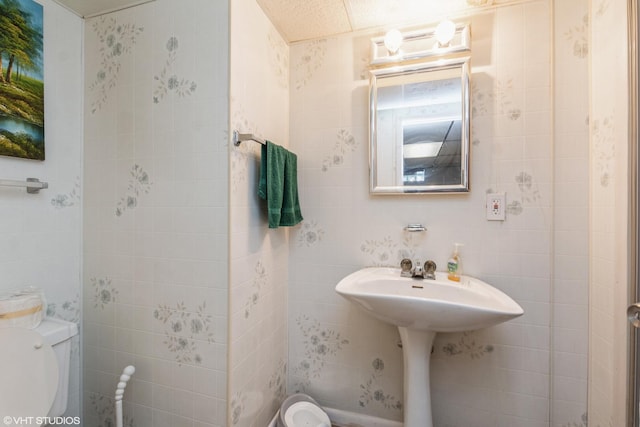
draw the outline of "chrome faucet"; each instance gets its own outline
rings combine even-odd
[[[412,277],[423,277],[424,279],[424,271],[423,266],[419,259],[416,259],[414,263],[414,267],[411,271],[412,275]]]
[[[435,280],[435,271],[437,267],[435,262],[431,260],[426,261],[423,265],[417,258],[413,263],[410,259],[406,258],[401,261],[401,277],[421,278]]]

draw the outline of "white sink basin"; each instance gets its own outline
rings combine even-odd
[[[418,330],[438,332],[457,332],[483,328],[498,324],[519,316],[524,313],[523,309],[507,295],[483,281],[467,276],[462,276],[461,282],[448,281],[446,273],[436,272],[436,280],[404,278],[400,276],[400,269],[392,268],[365,268],[351,274],[340,281],[336,287],[336,292],[363,308],[371,315],[385,322],[398,326]]]
[[[483,281],[463,275],[460,282],[449,281],[445,273],[436,273],[436,280],[404,278],[400,274],[401,270],[397,268],[365,268],[349,275],[340,281],[336,287],[336,292],[367,311],[370,315],[398,327],[403,346],[404,378],[404,427],[433,427],[431,405],[429,364],[435,335],[440,332],[458,332],[488,327],[522,315],[524,310],[508,296]]]

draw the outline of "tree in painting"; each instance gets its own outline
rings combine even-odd
[[[44,160],[44,92],[42,58],[43,47],[42,24],[42,6],[31,0],[0,0],[0,155],[4,155],[31,159]]]

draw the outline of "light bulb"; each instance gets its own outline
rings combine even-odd
[[[456,27],[455,23],[449,20],[445,20],[440,23],[436,28],[435,33],[436,40],[438,41],[440,47],[447,47],[455,35]]]
[[[403,37],[401,32],[396,29],[392,29],[385,34],[384,40],[384,44],[390,54],[393,55],[397,53],[401,46],[403,41]]]

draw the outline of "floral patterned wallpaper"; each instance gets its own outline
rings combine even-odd
[[[244,427],[268,425],[287,393],[287,380],[290,369],[287,354],[288,242],[294,229],[282,228],[271,230],[266,226],[265,205],[257,196],[261,145],[247,140],[236,147],[229,143],[231,220],[230,251],[232,255],[230,284],[229,389],[229,426]],[[296,65],[290,62],[289,47],[254,0],[239,0],[231,2],[231,27],[244,29],[231,32],[230,132],[250,133],[283,146],[288,147],[290,85],[294,87],[304,82],[290,82],[290,67],[305,67],[309,75],[313,74],[316,61],[315,57],[309,57],[307,63]],[[321,232],[308,226],[309,240],[321,237]]]
[[[100,67],[95,74],[95,77],[89,87],[92,97],[90,112],[94,114],[102,108],[107,101],[110,91],[116,87],[122,64],[121,58],[126,55],[130,54],[140,34],[144,31],[144,27],[126,22],[119,22],[113,17],[108,17],[103,15],[92,22],[91,26],[99,41]]]
[[[345,129],[338,130],[336,141],[331,154],[327,156],[323,159],[322,169],[325,173],[330,167],[339,166],[344,162],[344,158],[347,153],[355,151],[357,147],[358,141]]]
[[[121,197],[117,204],[115,212],[116,216],[120,216],[127,210],[133,209],[137,206],[139,197],[144,194],[148,194],[151,188],[152,184],[146,171],[140,166],[140,165],[136,164],[131,167],[130,174],[130,177],[128,181],[126,195]]]
[[[292,65],[292,71],[296,78],[295,89],[302,89],[311,79],[316,71],[320,68],[324,61],[327,48],[325,39],[318,39],[310,42],[305,45],[305,53]]]
[[[202,364],[203,358],[199,350],[198,339],[206,341],[210,343],[214,342],[212,322],[213,322],[212,315],[208,314],[206,310],[206,301],[204,301],[193,310],[188,310],[184,302],[175,303],[175,308],[164,305],[159,305],[153,313],[154,318],[161,322],[164,327],[164,334],[165,338],[163,341],[169,351],[175,355],[175,359],[178,364],[189,363]]]
[[[375,358],[371,364],[373,371],[370,378],[365,383],[360,385],[362,392],[360,396],[359,405],[364,408],[374,404],[380,405],[386,409],[394,409],[400,411],[402,410],[402,399],[387,393],[382,389],[378,387],[377,381],[384,373],[384,361],[379,358]]]
[[[112,284],[112,281],[109,277],[99,278],[92,277],[90,280],[91,287],[93,288],[93,303],[94,308],[99,308],[102,310],[111,303],[115,302],[118,291]]]
[[[32,176],[48,183],[48,187],[37,194],[28,194],[24,188],[0,187],[0,208],[2,219],[0,223],[0,292],[35,286],[43,291],[47,305],[47,315],[78,324],[80,330],[82,284],[81,280],[82,262],[81,247],[82,237],[82,179],[83,103],[84,87],[82,41],[84,24],[82,19],[53,0],[38,0],[43,9],[44,53],[42,65],[45,71],[46,162],[27,162],[7,156],[0,156],[1,179],[23,180]],[[80,358],[80,335],[71,339],[71,357],[69,371],[69,392],[65,416],[81,416],[80,382],[82,362]]]
[[[262,288],[268,283],[268,276],[266,271],[261,261],[258,261],[254,269],[255,273],[253,280],[252,291],[251,295],[247,299],[245,303],[245,318],[249,318],[253,309],[257,305],[260,300],[261,292]]]
[[[627,270],[629,230],[627,226],[628,201],[629,139],[628,114],[631,101],[627,50],[630,44],[627,26],[616,24],[628,21],[628,3],[620,0],[596,0],[590,3],[590,18],[586,23],[588,35],[589,93],[591,100],[588,113],[591,135],[589,149],[591,154],[589,207],[591,214],[589,220],[590,241],[589,260],[591,265],[589,315],[602,321],[590,323],[588,340],[589,360],[588,425],[604,426],[625,425],[627,411],[625,397],[629,374],[624,368],[627,364],[626,348],[628,344],[626,311],[629,280]],[[605,277],[593,273],[600,269],[609,272]]]
[[[173,36],[168,39],[166,44],[167,58],[159,74],[153,78],[156,82],[153,99],[154,103],[159,103],[169,92],[173,92],[179,97],[184,97],[192,94],[197,88],[196,82],[187,79],[179,76],[173,73],[174,64],[177,58],[179,45],[177,37]]]
[[[468,198],[387,201],[366,196],[366,74],[351,72],[366,65],[366,49],[333,49],[353,41],[348,36],[311,41],[288,47],[251,2],[237,2],[238,16],[252,16],[251,35],[265,44],[253,47],[265,53],[263,66],[249,67],[232,54],[231,118],[234,128],[281,141],[299,154],[302,206],[309,206],[307,220],[289,232],[263,232],[261,208],[251,193],[256,178],[258,146],[244,144],[236,148],[221,140],[224,156],[230,150],[231,210],[244,220],[232,222],[231,331],[231,353],[247,349],[247,342],[274,349],[256,363],[229,366],[229,414],[216,412],[214,425],[247,425],[268,420],[288,391],[303,390],[332,405],[398,420],[402,412],[400,356],[395,331],[358,314],[331,291],[340,278],[363,265],[396,265],[398,258],[432,253],[439,265],[444,265],[452,241],[466,236],[465,269],[511,292],[534,314],[529,320],[485,333],[444,335],[436,341],[435,356],[444,368],[434,380],[442,386],[451,385],[447,376],[463,362],[469,365],[467,378],[459,384],[477,397],[475,368],[531,354],[541,355],[546,349],[508,341],[519,332],[535,335],[537,344],[545,341],[542,322],[549,309],[549,300],[527,300],[526,282],[548,287],[548,277],[534,277],[518,258],[526,253],[513,242],[523,241],[533,224],[541,224],[535,242],[544,247],[551,234],[542,217],[548,195],[549,170],[531,167],[547,160],[522,150],[503,158],[497,146],[508,138],[539,138],[546,147],[545,135],[524,127],[539,114],[519,94],[525,81],[513,56],[497,56],[484,75],[474,75],[473,100],[477,188]],[[132,304],[142,331],[154,336],[141,335],[171,369],[214,369],[222,358],[218,344],[225,341],[225,323],[218,316],[219,301],[204,292],[200,301],[181,299],[166,281],[187,270],[178,258],[150,266],[144,258],[157,256],[150,235],[176,252],[199,243],[180,240],[185,231],[174,228],[180,218],[194,218],[193,213],[183,215],[173,201],[197,198],[177,182],[167,183],[166,160],[145,150],[145,134],[135,138],[140,158],[120,159],[117,171],[108,172],[126,183],[126,187],[111,187],[100,208],[115,209],[120,242],[104,242],[102,265],[91,253],[85,287],[92,291],[90,327],[105,328],[125,343],[127,329],[116,326],[112,314]],[[197,102],[205,93],[207,75],[176,66],[193,50],[186,47],[194,40],[173,28],[154,28],[139,11],[156,6],[173,13],[169,1],[158,0],[157,4],[98,20],[86,30],[93,36],[87,68],[97,77],[88,84],[89,112],[99,120],[113,120],[105,106],[117,101],[117,88],[131,59],[153,46],[162,53],[148,76],[148,88],[139,98],[148,100],[147,110],[159,115],[157,126],[168,127],[164,109],[176,102]],[[512,22],[526,22],[536,29],[536,20],[545,16],[545,0],[490,11],[495,20],[492,36],[500,37]],[[509,192],[509,221],[497,231],[480,222],[485,190]],[[580,36],[580,19],[559,32],[579,60],[587,47]],[[191,394],[170,380],[167,386],[142,376],[140,385],[161,393],[167,388],[187,399]],[[140,264],[123,280],[118,269],[107,267],[131,256],[131,250],[139,254]],[[405,236],[401,228],[416,217],[430,227],[426,238]],[[326,379],[345,374],[350,388],[328,400]],[[327,68],[328,64],[342,64],[357,80],[340,82],[342,91],[332,98],[337,70]],[[483,254],[490,258],[500,254],[515,269],[507,276],[491,265],[482,265]],[[201,420],[196,412],[179,407],[173,414],[177,421]],[[518,374],[534,379],[544,356],[540,356]],[[505,129],[521,129],[518,134],[494,135],[488,129],[493,122]],[[59,209],[74,199],[72,191],[50,200]],[[108,404],[89,404],[85,409],[99,420]],[[252,400],[255,391],[267,395],[267,403],[257,411]],[[499,246],[484,249],[479,242],[498,233]],[[276,333],[260,341],[256,333],[268,324]],[[264,311],[288,317],[288,334],[282,332],[283,318],[267,318]],[[527,408],[539,404],[540,396],[528,396],[520,403]],[[107,402],[106,391],[90,391],[94,402]],[[132,396],[134,405],[146,405],[144,393]],[[262,104],[284,99],[278,112]],[[583,410],[562,425],[583,422]],[[208,405],[217,409],[225,396],[216,395]],[[136,425],[153,425],[154,420],[136,417]],[[109,348],[120,359],[127,359],[129,352]],[[272,84],[254,87],[258,74]],[[282,298],[288,282],[289,306],[283,308]],[[128,248],[126,235],[134,230],[134,246]],[[345,221],[345,211],[358,216],[358,222]],[[152,291],[152,301],[143,301],[142,290]],[[493,2],[466,1],[470,6],[486,6]],[[232,39],[232,49],[251,50]],[[135,357],[149,364],[146,349]],[[548,89],[550,82],[536,81],[537,88]],[[461,406],[458,413],[469,413],[473,408]],[[532,36],[519,32],[522,44]],[[203,271],[191,271],[187,283]],[[490,381],[481,390],[499,388]],[[538,57],[544,69],[550,59]],[[204,2],[188,2],[192,6],[205,7]],[[496,399],[507,399],[506,393],[496,393]],[[156,418],[162,412],[151,403]],[[200,285],[188,289],[203,293]],[[312,104],[316,115],[305,109]],[[327,136],[319,145],[319,133]],[[106,316],[96,323],[93,316]]]
[[[434,344],[432,377],[435,426],[547,425],[553,407],[553,425],[581,425],[587,402],[579,387],[570,390],[566,381],[555,385],[572,403],[549,399],[548,362],[551,354],[548,321],[554,308],[550,293],[553,280],[557,290],[568,286],[586,293],[586,282],[569,281],[538,269],[553,255],[553,231],[548,209],[553,203],[554,152],[552,123],[554,100],[550,97],[554,60],[550,46],[560,42],[559,56],[567,49],[573,61],[582,61],[589,48],[584,42],[586,5],[580,0],[562,4],[555,22],[549,22],[551,2],[541,0],[495,8],[469,17],[473,30],[472,93],[473,120],[471,193],[465,196],[389,197],[368,195],[367,130],[367,73],[355,72],[368,62],[368,46],[361,39],[346,35],[292,45],[291,148],[298,153],[302,180],[301,204],[313,206],[290,240],[289,389],[304,390],[326,406],[400,421],[402,417],[402,357],[397,348],[398,336],[396,330],[368,317],[335,294],[333,288],[342,277],[364,266],[397,266],[403,257],[434,259],[442,271],[454,242],[464,242],[463,257],[464,271],[485,280],[509,294],[525,308],[525,317],[491,329],[455,334],[439,334]],[[507,221],[499,224],[484,221],[485,192],[507,192]],[[579,386],[586,373],[582,350],[568,350],[561,346],[553,357],[571,361],[574,371],[558,373]],[[585,139],[583,104],[561,112],[579,118],[572,139],[565,137],[555,143],[559,154],[570,152],[569,145]],[[578,157],[573,163],[557,162],[564,168],[560,179],[573,178],[589,161]],[[561,61],[558,68],[576,73],[586,71],[586,64]],[[411,222],[422,222],[428,229],[427,233],[405,233],[402,228]],[[532,385],[525,390],[507,385],[512,375]],[[564,231],[565,212],[559,208],[558,229]],[[485,7],[495,2],[466,1],[470,6]],[[335,377],[347,385],[338,390],[330,386]],[[574,223],[576,238],[583,231]],[[562,334],[570,325],[558,324]],[[535,55],[525,46],[536,45]],[[577,185],[577,194],[587,189]],[[584,337],[586,329],[574,332]]]
[[[94,393],[90,393],[88,398],[91,406],[97,417],[98,422],[96,423],[96,427],[113,427],[115,425],[115,399],[104,396]],[[136,425],[134,418],[126,409],[130,409],[124,406],[122,422],[123,427],[135,427]]]
[[[493,345],[487,344],[477,343],[473,336],[473,332],[463,332],[456,341],[451,341],[441,346],[441,351],[446,355],[451,357],[456,356],[465,356],[471,359],[478,359],[494,351]],[[449,339],[456,337],[454,336],[449,336]]]
[[[55,207],[61,209],[70,207],[75,206],[79,206],[81,202],[81,187],[80,178],[81,177],[77,176],[74,183],[72,189],[68,193],[55,195],[55,197],[51,199],[51,204]]]
[[[406,258],[415,259],[419,256],[418,251],[420,247],[420,238],[413,233],[406,232],[398,242],[391,236],[387,236],[379,240],[365,240],[360,246],[360,251],[368,256],[368,261],[365,266],[391,267],[395,267],[399,266],[401,261]]]
[[[613,161],[615,158],[615,137],[616,131],[614,118],[611,116],[606,116],[601,119],[594,119],[591,124],[595,153],[596,166],[599,177],[599,184],[603,187],[608,187],[610,183],[613,170]]]
[[[329,358],[337,355],[344,347],[349,344],[349,340],[342,337],[340,333],[332,329],[325,329],[317,320],[311,319],[304,315],[295,320],[302,336],[302,344],[304,348],[304,357],[294,368],[294,373],[303,379],[301,383],[296,387],[297,391],[304,391],[309,385],[312,379],[319,377]]]
[[[126,427],[152,427],[163,425],[227,426],[226,380],[227,298],[227,249],[228,233],[227,220],[228,198],[226,166],[227,143],[214,135],[227,134],[228,110],[228,21],[216,21],[218,16],[228,16],[228,2],[160,0],[87,20],[85,28],[85,68],[87,77],[86,90],[84,192],[82,196],[85,217],[83,330],[84,336],[84,397],[83,420],[86,425],[114,426],[113,396],[119,375],[128,363],[137,367],[124,396]],[[71,208],[81,199],[77,188],[53,197],[51,204],[59,210]],[[54,307],[56,312],[66,314],[67,301]],[[210,49],[213,42],[220,44],[218,49]]]
[[[288,89],[289,85],[289,61],[288,46],[274,28],[270,28],[268,35],[268,40],[269,44],[268,51],[270,68],[274,74],[279,85],[284,89]]]
[[[588,43],[589,35],[588,33],[589,29],[589,17],[588,13],[585,13],[580,24],[575,25],[564,32],[565,36],[568,41],[573,44],[573,55],[578,58],[582,59],[587,58],[589,51]]]
[[[301,225],[297,233],[296,239],[298,246],[305,246],[310,247],[322,241],[324,234],[324,230],[318,225],[316,221],[312,220],[305,220]]]

